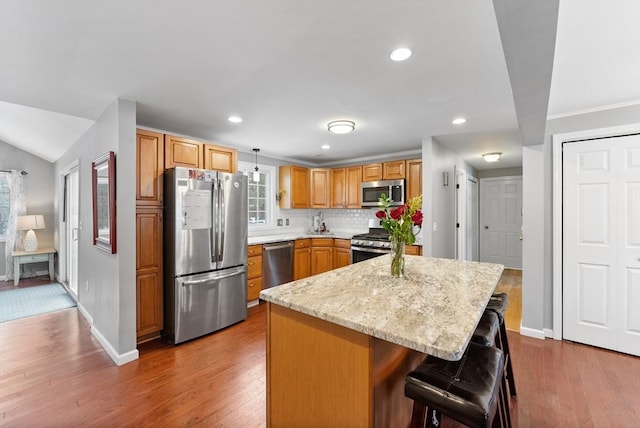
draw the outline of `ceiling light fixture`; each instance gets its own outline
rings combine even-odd
[[[398,48],[393,51],[390,55],[390,59],[397,62],[406,60],[410,57],[412,53],[410,49],[406,48]]]
[[[240,117],[236,116],[231,116],[227,119],[231,122],[234,123],[240,123],[244,120]]]
[[[457,125],[463,124],[467,121],[466,120],[465,118],[459,117],[460,118],[455,118],[452,122],[452,124]]]
[[[323,144],[321,147],[321,149],[326,150],[330,149],[331,148],[330,145],[326,144]]]
[[[258,148],[253,148],[253,150],[255,153],[255,159],[256,159],[255,163],[255,167],[252,178],[254,182],[259,182],[260,180],[260,175],[258,165],[258,152],[261,150]]]
[[[347,120],[337,120],[328,123],[328,128],[329,132],[336,134],[345,134],[354,131],[355,127],[355,122]]]
[[[500,158],[502,154],[501,152],[491,152],[493,153],[488,153],[482,154],[482,156],[486,162],[497,162]]]

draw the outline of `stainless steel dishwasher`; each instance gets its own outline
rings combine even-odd
[[[278,285],[293,281],[293,263],[294,245],[293,241],[287,241],[270,244],[263,244],[263,264],[262,287],[265,289]]]

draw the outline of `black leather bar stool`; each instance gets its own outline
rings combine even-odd
[[[514,397],[517,396],[514,376],[513,372],[512,361],[510,354],[505,322],[504,321],[505,313],[508,306],[508,295],[505,293],[494,293],[490,299],[486,309],[497,314],[500,322],[499,339],[496,345],[504,352],[506,374],[509,386],[510,395]]]
[[[504,360],[502,351],[494,347],[486,347],[471,342],[460,361],[448,361],[429,356],[413,371],[407,377],[405,383],[405,396],[414,400],[411,427],[433,427],[433,419],[429,417],[425,426],[425,417],[432,412],[440,413],[470,427],[482,427],[499,426],[501,419],[499,409],[501,401],[503,369]]]

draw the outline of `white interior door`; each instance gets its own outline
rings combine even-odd
[[[467,175],[465,171],[457,171],[455,174],[455,204],[456,222],[455,226],[456,242],[455,248],[456,250],[456,259],[461,260],[469,260],[466,253],[467,245],[466,241],[467,239],[466,231],[467,217],[466,179]]]
[[[563,144],[563,336],[567,339],[640,356],[640,136],[635,135]]]
[[[478,180],[471,176],[467,176],[466,181],[466,197],[467,201],[466,206],[466,222],[465,226],[466,232],[466,260],[475,261],[479,261],[478,236],[479,231],[478,226],[479,222],[478,207],[479,202],[478,197]]]
[[[508,268],[522,269],[522,242],[521,238],[522,226],[522,176],[517,176],[480,179],[480,222],[481,226],[480,243],[480,260],[484,262],[499,263]]]
[[[78,250],[79,228],[79,174],[78,167],[74,167],[65,177],[65,214],[64,218],[65,232],[65,276],[64,280],[72,293],[77,297],[78,293]]]

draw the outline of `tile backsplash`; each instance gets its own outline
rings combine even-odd
[[[281,209],[277,208],[274,213],[276,219],[283,219],[283,226],[278,226],[267,228],[249,228],[249,237],[277,234],[307,232],[312,229],[312,217],[322,211],[323,221],[330,232],[363,233],[368,231],[368,219],[375,219],[375,209]],[[286,219],[289,219],[289,226],[286,225]]]

